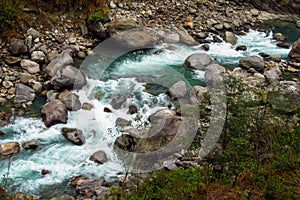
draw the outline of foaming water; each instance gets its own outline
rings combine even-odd
[[[40,145],[38,149],[29,151],[22,149],[19,155],[11,159],[9,177],[14,179],[12,190],[35,193],[40,193],[42,188],[46,188],[69,180],[72,176],[81,175],[103,177],[109,180],[114,180],[120,172],[124,171],[122,164],[114,154],[113,149],[113,144],[116,138],[121,134],[119,129],[115,125],[116,118],[121,118],[132,121],[134,127],[146,121],[150,115],[160,109],[168,107],[172,102],[164,93],[156,96],[146,92],[145,83],[153,83],[168,88],[177,81],[184,80],[193,85],[203,85],[204,71],[183,69],[182,65],[187,57],[194,53],[204,52],[200,46],[190,47],[179,45],[163,45],[156,47],[162,51],[149,52],[141,55],[132,54],[114,63],[106,71],[104,80],[100,77],[96,80],[88,79],[87,84],[83,89],[77,92],[82,103],[87,102],[93,104],[94,108],[90,110],[81,110],[74,112],[69,112],[69,118],[67,124],[59,124],[46,129],[40,118],[16,118],[13,124],[0,128],[6,134],[1,139],[1,144],[17,140],[20,144],[35,139]],[[240,58],[244,56],[256,55],[260,52],[271,54],[280,53],[286,56],[290,50],[277,47],[272,39],[272,35],[251,30],[247,35],[238,36],[238,43],[234,46],[224,42],[218,43],[211,43],[208,53],[217,63],[228,66],[236,66]],[[62,127],[77,128],[82,130],[87,142],[81,146],[76,146],[65,139],[60,132]],[[104,150],[109,160],[106,164],[100,165],[89,160],[90,155],[99,150]],[[109,103],[113,97],[120,94],[126,97],[126,103],[120,109],[114,110]],[[7,173],[8,165],[8,160],[2,160],[0,164],[0,175]],[[135,105],[140,109],[137,114],[131,115],[127,112],[129,105]],[[234,50],[239,45],[246,45],[248,49],[244,52]],[[51,170],[50,174],[43,176],[40,171],[44,169]],[[95,63],[94,69],[88,71],[95,74],[100,66]],[[111,109],[112,113],[103,112],[105,107]]]

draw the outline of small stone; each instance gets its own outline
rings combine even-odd
[[[82,109],[85,110],[90,110],[95,106],[91,105],[93,104],[87,103],[86,102],[82,104]]]
[[[112,1],[110,1],[110,4],[109,4],[112,9],[114,9],[118,6]]]
[[[40,62],[44,61],[45,57],[45,55],[43,51],[33,51],[31,55],[31,60],[36,62]]]
[[[86,55],[84,51],[79,51],[77,55],[79,57],[77,58],[83,59],[87,56]]]
[[[8,89],[12,87],[13,87],[13,83],[10,81],[3,81],[2,84],[6,89]]]
[[[11,95],[14,94],[15,94],[16,90],[16,88],[12,87],[6,92]]]
[[[247,49],[248,48],[244,45],[240,45],[236,47],[236,50],[239,51],[246,51]]]
[[[77,40],[76,37],[73,36],[69,38],[69,43],[71,44],[75,44]]]
[[[300,28],[300,21],[299,19],[296,23],[297,27]]]
[[[136,105],[130,105],[129,108],[128,112],[130,115],[138,113],[138,109]]]
[[[189,16],[185,19],[184,23],[184,27],[190,29],[194,29],[194,22],[191,16]]]
[[[104,108],[104,112],[108,113],[112,113],[111,109],[110,109],[106,107]]]
[[[43,169],[41,172],[42,175],[46,175],[51,173],[51,171],[46,169]]]
[[[5,63],[9,65],[15,65],[21,62],[22,59],[20,57],[16,57],[10,56],[12,57],[6,57],[5,59]]]

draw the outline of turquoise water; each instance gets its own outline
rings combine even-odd
[[[120,117],[132,121],[134,126],[138,126],[140,122],[135,120],[137,116],[143,122],[147,121],[148,117],[159,109],[165,108],[173,102],[163,93],[175,82],[182,80],[191,85],[204,85],[204,71],[183,69],[182,65],[185,59],[194,52],[205,52],[199,47],[189,47],[175,44],[170,50],[165,44],[157,47],[161,52],[150,50],[145,53],[130,53],[120,57],[108,66],[98,57],[84,70],[89,78],[85,87],[77,92],[82,102],[89,102],[95,106],[91,111],[81,110],[69,113],[68,124],[59,124],[46,129],[40,118],[19,117],[15,119],[14,123],[8,126],[0,128],[5,134],[1,139],[1,144],[16,140],[20,143],[31,140],[37,140],[41,147],[34,151],[21,150],[20,154],[11,159],[10,176],[15,182],[9,187],[10,191],[21,191],[39,194],[45,199],[49,199],[52,193],[46,194],[47,188],[60,188],[60,192],[71,190],[67,185],[69,179],[74,176],[79,175],[102,177],[110,181],[117,180],[120,173],[124,173],[124,167],[112,150],[113,143],[120,132],[115,126],[116,119]],[[232,68],[238,65],[239,59],[244,56],[255,55],[261,52],[270,54],[280,53],[287,57],[289,50],[277,47],[271,35],[251,30],[246,36],[238,36],[238,44],[233,46],[224,42],[220,43],[210,44],[210,49],[207,53],[219,64]],[[86,143],[82,146],[76,146],[65,140],[59,130],[63,127],[80,128],[86,138]],[[103,165],[99,165],[89,160],[89,156],[98,150],[104,150],[107,154],[109,161]],[[114,110],[110,104],[111,97],[120,93],[127,97],[126,105],[120,109]],[[128,106],[134,104],[139,108],[139,113],[134,115],[127,114]],[[8,161],[4,160],[0,162],[0,176],[7,172]],[[235,51],[235,47],[241,44],[246,45],[248,50],[244,52]],[[45,176],[41,175],[41,169],[50,169],[52,173]],[[35,108],[37,112],[43,100],[39,99]],[[106,107],[110,108],[113,112],[108,114],[102,110]],[[109,56],[102,53],[101,57]]]

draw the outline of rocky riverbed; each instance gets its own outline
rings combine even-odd
[[[285,15],[258,10],[249,3],[240,4],[233,1],[171,1],[167,0],[143,3],[131,2],[110,2],[110,20],[104,23],[87,21],[75,24],[65,15],[60,16],[60,20],[65,22],[65,26],[46,30],[42,28],[29,28],[22,38],[11,38],[0,43],[1,50],[0,61],[0,104],[7,108],[0,113],[0,126],[5,126],[12,122],[13,117],[23,115],[30,110],[32,104],[39,95],[47,99],[41,110],[41,117],[46,127],[52,126],[59,123],[66,123],[68,119],[68,111],[89,110],[94,106],[87,102],[80,102],[79,98],[75,91],[79,90],[87,83],[85,74],[76,65],[75,60],[82,60],[94,54],[93,49],[99,42],[111,37],[120,45],[128,50],[135,50],[167,43],[166,48],[171,49],[173,44],[182,44],[190,46],[196,46],[201,45],[203,50],[208,50],[211,43],[221,42],[221,38],[234,46],[238,40],[235,34],[243,34],[266,20],[288,20],[296,23],[299,18],[295,15]],[[204,71],[208,76],[208,81],[214,82],[216,76],[229,74],[242,78],[247,84],[252,85],[270,82],[279,90],[282,97],[290,96],[294,99],[300,99],[299,75],[300,71],[300,40],[294,43],[290,52],[288,61],[282,59],[282,55],[276,54],[272,55],[262,54],[255,56],[243,57],[239,62],[239,68],[229,70],[218,64],[208,55],[204,53],[188,56],[182,67]],[[103,179],[82,177],[73,177],[70,184],[76,188],[77,199],[91,198],[102,199],[104,195],[109,193],[108,185]],[[165,134],[160,135],[159,140],[170,141],[178,132],[178,128],[182,122],[178,111],[167,109],[158,112],[151,116],[153,124],[158,126]],[[177,82],[167,91],[171,98],[187,98],[191,106],[199,104],[207,91],[205,87],[195,86],[190,91],[184,83]],[[138,140],[133,137],[121,136],[116,141],[116,145],[120,148],[141,152],[153,151],[157,146],[145,140]],[[29,141],[23,144],[16,142],[1,144],[0,149],[0,160],[7,159],[26,149],[36,149],[38,145],[36,141]],[[81,130],[64,127],[61,131],[64,137],[75,145],[82,145],[86,142]],[[178,160],[167,162],[165,167],[171,170],[183,166],[198,166],[196,160],[186,161],[182,158],[184,154]],[[101,164],[107,162],[107,155],[101,150],[90,156],[90,160]],[[274,36],[278,46],[285,48],[291,48],[285,37],[279,33]],[[274,101],[274,107],[291,113],[299,103],[290,101],[290,106],[282,107],[279,102]],[[125,101],[120,96],[111,103],[113,109],[119,109]],[[294,74],[293,78],[287,81],[283,78],[285,73]],[[162,118],[168,121],[162,128],[160,124],[154,124]],[[238,46],[237,51],[245,51],[248,46]],[[137,108],[131,107],[128,111],[133,114],[137,112]],[[128,124],[127,120],[119,119],[121,125]],[[45,168],[44,174],[52,173]],[[64,196],[59,199],[74,198]],[[107,107],[106,112],[112,112]],[[213,37],[208,33],[214,33]]]

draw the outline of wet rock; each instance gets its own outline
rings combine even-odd
[[[106,107],[105,107],[103,111],[107,113],[112,113],[111,109],[110,109]]]
[[[25,59],[24,58],[21,62],[21,67],[31,74],[34,74],[40,72],[40,68],[39,64],[33,61]]]
[[[130,105],[128,111],[129,114],[132,115],[138,113],[138,109],[136,105]]]
[[[214,61],[212,59],[208,54],[204,53],[196,53],[191,55],[185,60],[184,65],[184,67],[191,68],[199,70],[205,70],[206,67]]]
[[[10,52],[14,55],[19,55],[23,54],[27,52],[27,46],[25,44],[24,40],[16,39],[17,38],[12,38],[10,42]]]
[[[55,75],[51,78],[51,84],[60,89],[69,88],[77,90],[82,88],[86,83],[86,79],[83,73],[78,69],[72,66],[68,65],[69,66],[65,66],[58,70]]]
[[[218,43],[222,43],[223,42],[221,38],[218,37],[220,36],[213,35],[213,42]]]
[[[247,69],[253,68],[258,71],[263,71],[264,69],[264,64],[265,64],[263,59],[261,57],[255,56],[251,56],[249,57],[245,57],[240,59],[239,61],[240,65],[242,68]]]
[[[126,120],[121,118],[117,118],[116,123],[115,122],[116,126],[122,127],[126,126],[130,126],[131,125],[131,121]]]
[[[125,96],[120,94],[113,96],[110,104],[111,104],[114,109],[120,109],[126,101],[127,100]]]
[[[200,47],[204,50],[207,51],[209,51],[210,47],[209,44],[204,44]]]
[[[56,124],[61,123],[67,123],[68,115],[67,111],[67,107],[61,101],[57,100],[51,100],[51,101],[45,104],[42,108],[41,114],[42,118],[43,121],[46,127],[49,127]]]
[[[89,158],[90,160],[95,162],[99,164],[103,164],[108,161],[108,159],[105,152],[102,150],[100,150],[96,152]]]
[[[186,85],[187,84],[183,81],[180,81],[174,84],[170,87],[169,92],[170,96],[174,99],[180,99],[186,97],[186,95],[188,91]]]
[[[79,99],[78,95],[74,94],[70,91],[69,90],[65,90],[59,94],[58,99],[65,104],[68,110],[75,111],[79,110],[81,107],[81,103]]]
[[[294,43],[291,50],[288,55],[293,61],[300,62],[300,39],[299,39],[295,42]]]
[[[72,128],[62,128],[61,131],[63,135],[66,139],[70,141],[74,144],[79,145],[83,145],[85,142],[85,138],[82,131],[78,129]]]
[[[244,45],[240,45],[236,47],[236,50],[239,51],[246,51],[247,49],[248,48]]]
[[[287,38],[281,33],[275,33],[273,37],[273,39],[275,39],[277,41],[283,41]]]
[[[35,91],[31,88],[21,83],[18,83],[16,86],[16,96],[14,102],[14,103],[18,104],[25,103],[31,103],[35,98]]]
[[[45,53],[42,51],[33,51],[31,54],[31,60],[37,62],[41,62],[45,60]]]
[[[38,148],[39,146],[38,142],[33,140],[31,141],[29,141],[22,144],[22,147],[27,150],[31,150],[30,149],[34,150]]]
[[[226,42],[231,44],[234,45],[237,43],[237,38],[234,34],[234,33],[227,31],[225,33],[224,39]]]
[[[18,142],[8,142],[10,143],[0,144],[0,160],[8,159],[9,158],[13,156],[18,154],[20,151],[20,146]]]
[[[290,48],[290,44],[286,42],[280,42],[276,44],[277,46],[282,48],[289,49]]]
[[[95,106],[91,105],[93,104],[87,103],[86,102],[82,104],[82,109],[85,110],[90,110]]]

